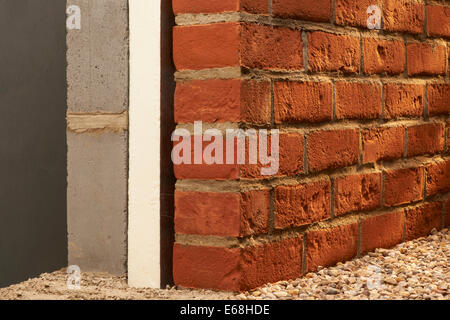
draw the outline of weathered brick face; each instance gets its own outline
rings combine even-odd
[[[174,61],[176,69],[175,120],[178,127],[192,132],[195,121],[202,121],[205,128],[222,130],[234,128],[279,130],[279,166],[275,174],[267,176],[261,174],[262,163],[186,164],[175,165],[175,173],[178,180],[175,195],[175,216],[174,279],[179,286],[239,291],[252,289],[267,282],[296,278],[321,266],[329,266],[361,255],[380,247],[389,248],[403,241],[427,235],[433,229],[439,229],[450,224],[450,5],[444,1],[404,0],[172,0],[178,25],[173,29]],[[381,30],[369,30],[367,8],[378,4],[382,20]],[[253,152],[247,139],[244,146],[247,160]],[[211,142],[206,140],[201,146],[204,151]]]

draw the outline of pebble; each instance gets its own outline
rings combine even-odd
[[[450,256],[450,236],[448,228],[439,232],[434,230],[430,236],[400,244],[396,247],[391,249],[378,249],[358,259],[338,264],[330,268],[319,267],[317,271],[308,273],[303,277],[290,281],[281,281],[277,283],[266,285],[254,291],[236,296],[237,299],[278,299],[321,300],[325,299],[336,300],[346,299],[355,300],[395,300],[404,299],[427,300],[450,300],[450,270],[448,261]]]

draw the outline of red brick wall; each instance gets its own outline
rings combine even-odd
[[[177,285],[196,288],[209,288],[238,291],[253,288],[269,282],[298,277],[317,268],[353,258],[379,247],[391,247],[403,241],[427,235],[434,228],[439,229],[449,224],[450,190],[450,81],[449,77],[450,29],[450,7],[446,1],[391,0],[172,0],[177,24],[174,30],[174,60],[176,68],[175,119],[178,126],[192,130],[193,122],[199,120],[211,127],[275,128],[280,130],[280,169],[277,175],[265,177],[258,174],[258,165],[175,165],[177,181],[175,219],[174,278]],[[366,26],[368,5],[380,5],[383,19],[382,30],[369,30]]]

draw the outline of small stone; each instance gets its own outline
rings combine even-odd
[[[277,291],[272,293],[274,294],[274,295],[279,298],[283,297],[287,297],[288,295],[288,293],[284,291]]]
[[[251,294],[255,297],[257,297],[261,296],[262,292],[257,290],[258,291],[255,291]]]
[[[335,277],[339,275],[339,272],[335,269],[331,269],[329,270],[328,271],[328,275]]]
[[[276,296],[274,294],[270,293],[269,293],[265,296],[268,298],[272,300],[275,300],[276,298]]]
[[[340,291],[334,288],[331,287],[327,289],[326,293],[329,295],[335,295],[340,293]]]
[[[385,277],[384,280],[384,282],[392,285],[397,285],[397,282],[395,278],[391,277]]]
[[[289,290],[287,291],[289,295],[294,296],[298,296],[299,292],[299,290],[297,289],[291,289],[293,290]]]

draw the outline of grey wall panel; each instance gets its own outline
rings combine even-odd
[[[68,30],[67,41],[68,120],[68,203],[69,263],[79,265],[82,271],[101,271],[124,275],[126,271],[127,241],[127,223],[128,123],[119,129],[113,122],[105,124],[104,115],[121,115],[127,119],[129,78],[128,53],[129,48],[128,29],[128,0],[67,0],[67,5],[78,5],[81,11],[81,29]],[[77,124],[77,130],[70,126],[70,120],[81,114],[84,120]]]
[[[66,110],[65,1],[33,0],[0,0],[0,256],[0,287],[67,266],[66,180]]]

